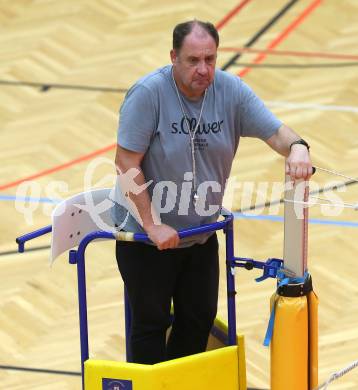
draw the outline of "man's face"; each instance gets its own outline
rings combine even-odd
[[[217,53],[217,48],[214,39],[205,31],[198,27],[194,27],[192,32],[185,37],[180,51],[171,50],[171,59],[173,64],[174,76],[178,86],[185,95],[190,98],[198,98],[203,94],[205,90],[212,82],[214,78]]]

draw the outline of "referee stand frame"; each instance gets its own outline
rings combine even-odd
[[[277,309],[278,297],[291,285],[308,284],[304,281],[285,276],[284,259],[270,258],[264,262],[242,257],[234,257],[233,214],[223,209],[221,214],[222,218],[217,222],[187,229],[177,232],[180,239],[194,235],[222,230],[225,234],[227,311],[227,324],[217,318],[212,329],[206,352],[201,353],[150,365],[130,363],[131,357],[129,342],[131,315],[126,292],[124,292],[125,302],[126,362],[120,362],[92,359],[89,355],[86,285],[85,252],[88,245],[95,240],[115,240],[149,242],[148,236],[143,233],[118,232],[114,227],[109,231],[99,230],[97,221],[93,219],[92,211],[88,204],[89,198],[93,209],[110,200],[111,189],[96,189],[76,195],[61,202],[55,209],[52,216],[52,225],[40,229],[17,238],[18,252],[24,252],[26,242],[40,236],[52,232],[51,253],[52,261],[63,252],[69,251],[69,263],[77,266],[77,275],[80,331],[82,390],[204,390],[221,388],[227,390],[246,390],[246,369],[244,336],[236,332],[235,279],[235,268],[240,267],[250,270],[254,268],[262,269],[263,275],[256,281],[261,281],[270,278],[278,278],[278,291],[272,300],[272,307]],[[292,308],[298,306],[294,304],[278,313],[272,310],[267,334],[265,340],[267,346],[271,340],[271,389],[312,390],[317,380],[317,329],[312,327],[310,316],[317,322],[317,305],[310,309],[304,308],[305,315],[303,321],[307,324],[293,334],[286,331],[285,323],[297,315]],[[302,228],[307,225],[307,209],[304,213],[303,221],[293,215],[287,206],[296,206],[289,200],[285,204],[285,244],[284,257],[292,249],[287,243],[293,241],[300,230],[303,243],[300,260],[307,257],[307,229]],[[288,340],[300,343],[300,337],[310,340],[301,361],[311,363],[305,367],[297,366],[297,350],[284,350]],[[306,387],[288,386],[286,377],[281,377],[282,369],[292,373],[302,374],[301,370],[306,370]],[[107,208],[101,208],[106,210],[101,217],[108,225],[114,226]],[[300,296],[313,293],[312,288]],[[304,186],[304,196],[307,196],[307,186]],[[288,287],[283,287],[283,279]],[[311,327],[311,334],[306,326]],[[285,193],[286,198],[291,194]],[[281,351],[275,353],[273,349]],[[305,274],[307,269],[303,267]]]

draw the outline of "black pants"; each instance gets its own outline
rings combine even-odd
[[[156,247],[142,243],[124,242],[118,241],[116,245],[116,255],[119,269],[127,289],[132,313],[131,344],[133,363],[152,364],[205,351],[210,331],[217,312],[218,289],[219,277],[218,244],[216,233],[209,238],[205,244],[196,244],[191,247],[159,251]],[[170,311],[172,298],[174,307],[174,319],[170,336],[166,344],[166,332],[170,324]]]

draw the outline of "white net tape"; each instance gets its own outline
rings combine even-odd
[[[341,370],[336,372],[329,377],[326,381],[326,382],[321,385],[317,388],[314,390],[326,390],[328,387],[328,385],[337,379],[343,376],[355,368],[358,367],[358,360],[356,360],[348,366]]]

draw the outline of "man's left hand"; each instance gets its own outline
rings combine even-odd
[[[300,179],[309,180],[313,172],[312,164],[309,152],[306,146],[298,144],[292,145],[290,153],[286,160],[286,174],[289,174],[292,180],[295,181]]]

